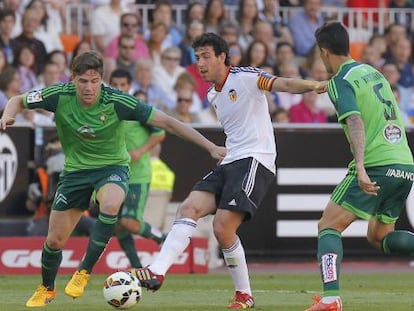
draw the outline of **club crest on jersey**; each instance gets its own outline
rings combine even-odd
[[[40,90],[36,90],[29,92],[27,98],[27,103],[30,104],[36,103],[41,101],[43,100],[42,93]]]
[[[235,90],[233,89],[232,88],[229,92],[229,97],[231,101],[235,102],[237,99],[237,94]]]
[[[383,133],[383,134],[385,138],[388,142],[393,144],[398,143],[401,141],[402,137],[402,131],[400,127],[394,124],[389,124],[384,128]]]
[[[100,121],[103,123],[107,122],[106,121],[106,115],[105,114],[101,114],[100,117]]]

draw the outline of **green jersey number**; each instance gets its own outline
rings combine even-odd
[[[396,120],[396,114],[391,100],[387,100],[383,98],[384,97],[380,94],[380,90],[383,86],[383,84],[381,83],[379,83],[373,86],[373,88],[374,92],[378,98],[384,105],[384,116],[386,120]]]

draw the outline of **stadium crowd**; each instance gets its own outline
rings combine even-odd
[[[336,18],[334,14],[326,15],[322,9],[327,7],[376,8],[398,8],[405,9],[414,7],[412,0],[378,0],[366,1],[344,0],[211,0],[188,1],[174,0],[142,1],[120,0],[2,0],[0,6],[0,111],[4,108],[8,98],[19,93],[70,80],[69,71],[71,60],[80,53],[93,49],[101,52],[105,60],[104,82],[108,84],[109,75],[116,69],[126,69],[133,77],[130,93],[146,100],[152,105],[185,122],[216,126],[218,122],[212,109],[207,102],[206,96],[209,85],[201,79],[195,66],[195,58],[191,44],[195,37],[204,32],[214,32],[223,37],[229,44],[232,65],[258,67],[272,74],[284,77],[326,80],[329,76],[320,58],[315,44],[314,31],[327,20]],[[387,23],[384,33],[373,31],[365,32],[362,50],[356,58],[379,69],[391,83],[401,107],[406,125],[414,124],[414,88],[412,28],[412,12]],[[274,92],[268,95],[269,114],[274,122],[307,123],[337,122],[334,108],[327,94],[310,93],[305,95]],[[76,27],[84,27],[82,39],[75,35],[76,45],[68,47],[64,37],[64,26],[68,21],[67,7],[76,5],[83,6],[88,22]],[[53,125],[53,114],[40,111],[24,111],[16,121],[28,122],[34,126]],[[154,6],[150,13],[148,27],[143,27],[141,4],[150,4]],[[188,4],[181,24],[175,23],[175,5]],[[287,21],[281,13],[281,7],[297,7]],[[235,15],[229,14],[229,6],[234,9]]]

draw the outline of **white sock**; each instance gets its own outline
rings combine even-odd
[[[322,303],[327,304],[333,303],[335,301],[341,297],[339,296],[326,296],[327,297],[323,297],[321,300]]]
[[[168,233],[167,237],[162,246],[160,252],[153,263],[149,267],[153,273],[161,275],[165,275],[168,270],[173,263],[180,254],[186,249],[190,242],[191,237],[193,236],[196,229],[197,224],[194,220],[187,218],[179,219],[174,221],[173,225],[170,232]]]
[[[245,255],[244,249],[239,238],[237,238],[236,242],[229,248],[222,250],[224,256],[224,260],[227,266],[232,278],[235,287],[235,291],[240,291],[247,294],[252,295],[250,284],[249,275]]]

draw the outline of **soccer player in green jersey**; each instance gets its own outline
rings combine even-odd
[[[142,218],[148,197],[150,184],[152,175],[151,166],[150,150],[163,141],[165,137],[165,131],[156,127],[132,121],[125,121],[125,136],[127,149],[131,157],[130,170],[129,190],[124,203],[119,214],[118,227],[116,230],[116,235],[119,243],[129,260],[132,267],[142,267],[141,263],[139,259],[132,234],[137,234],[153,240],[159,244],[165,239],[164,234],[157,228],[153,227]],[[130,90],[132,82],[132,77],[130,73],[123,69],[115,69],[111,74],[109,80],[109,85],[126,93]]]
[[[413,156],[408,145],[404,126],[398,106],[389,84],[382,74],[371,66],[354,61],[349,54],[349,37],[346,29],[341,23],[331,22],[320,27],[315,34],[317,43],[320,49],[322,59],[329,73],[333,75],[328,84],[328,93],[336,109],[339,122],[342,126],[351,148],[353,158],[348,167],[348,173],[339,185],[335,188],[319,222],[318,229],[318,249],[317,254],[323,285],[323,297],[315,297],[315,303],[306,311],[342,311],[342,303],[339,294],[340,269],[343,253],[341,233],[358,218],[368,220],[367,239],[372,246],[387,254],[393,253],[414,254],[414,236],[411,232],[395,229],[395,224],[411,189],[414,178]]]
[[[134,121],[159,127],[190,141],[207,150],[215,158],[220,160],[226,155],[226,149],[211,142],[194,129],[156,109],[139,101],[134,97],[105,86],[102,81],[103,67],[102,57],[94,52],[87,52],[75,57],[71,67],[72,82],[53,86],[12,97],[8,102],[0,121],[0,130],[4,130],[14,123],[16,114],[24,109],[43,109],[54,112],[57,131],[65,157],[65,164],[52,206],[47,237],[42,252],[41,264],[42,270],[42,283],[26,303],[26,307],[43,307],[56,297],[55,281],[58,269],[62,259],[62,250],[76,224],[89,204],[90,196],[94,190],[100,205],[100,209],[97,221],[91,231],[88,247],[82,263],[65,288],[65,293],[71,297],[76,298],[82,295],[87,284],[94,265],[99,258],[113,233],[118,217],[118,213],[128,191],[129,169],[130,156],[127,150],[124,135],[124,120]]]

